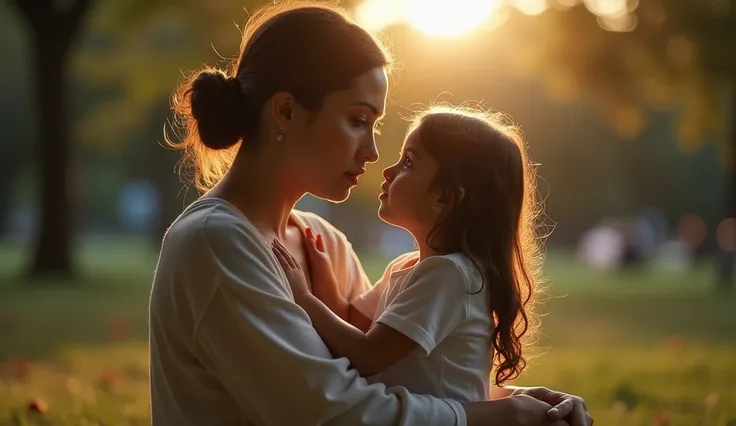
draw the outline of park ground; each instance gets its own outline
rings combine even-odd
[[[714,266],[707,261],[686,271],[670,271],[652,268],[624,271],[594,271],[581,265],[563,251],[551,251],[545,267],[549,296],[542,306],[544,314],[541,338],[528,368],[516,384],[541,384],[584,396],[598,426],[736,426],[736,297],[714,294]],[[147,305],[157,249],[133,238],[109,240],[87,241],[79,246],[80,273],[76,283],[26,282],[20,276],[27,251],[10,243],[0,247],[0,425],[107,425],[148,425]],[[386,260],[368,255],[361,256],[371,277],[378,277]]]

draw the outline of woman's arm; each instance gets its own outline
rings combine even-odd
[[[218,378],[234,400],[264,425],[303,424],[345,425],[354,424],[383,426],[394,425],[419,426],[466,425],[465,412],[458,402],[411,394],[402,388],[387,389],[378,385],[368,385],[344,359],[333,359],[327,347],[311,325],[308,316],[293,301],[275,260],[256,236],[243,232],[233,232],[233,226],[205,230],[206,241],[212,256],[197,260],[198,266],[212,269],[217,289],[206,313],[198,322],[193,341],[198,362]]]

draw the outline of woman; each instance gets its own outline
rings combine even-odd
[[[374,138],[374,125],[385,111],[388,57],[372,37],[334,9],[320,6],[280,6],[267,7],[254,15],[244,33],[241,56],[230,76],[214,69],[205,70],[183,85],[174,105],[187,130],[183,142],[175,145],[185,150],[194,167],[196,183],[206,194],[187,208],[168,230],[161,250],[150,301],[150,358],[152,425],[399,425],[566,425],[565,417],[575,426],[591,425],[582,399],[542,388],[513,390],[518,396],[471,404],[411,394],[404,389],[369,384],[343,359],[333,359],[303,310],[295,304],[286,278],[268,243],[277,237],[306,268],[303,233],[307,226],[322,234],[339,282],[350,283],[341,290],[349,298],[367,289],[367,278],[345,237],[317,216],[293,210],[295,204],[306,192],[335,202],[345,200],[367,165],[378,159]],[[496,390],[499,396],[509,396],[510,390]]]

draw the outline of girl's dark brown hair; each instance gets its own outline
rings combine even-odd
[[[508,124],[502,115],[491,115],[477,110],[438,106],[429,109],[415,118],[412,126],[424,148],[438,162],[438,171],[433,181],[433,187],[440,188],[445,198],[453,202],[452,206],[439,220],[427,239],[428,246],[439,253],[461,252],[470,258],[484,277],[478,292],[487,284],[494,326],[492,337],[496,370],[495,383],[500,385],[519,376],[526,365],[523,347],[530,343],[538,328],[539,318],[534,309],[535,297],[539,291],[542,256],[538,222],[541,205],[536,198],[535,168],[528,158],[524,142],[518,129]]]
[[[184,132],[181,142],[173,142],[166,136],[168,145],[185,151],[184,164],[192,168],[195,185],[201,190],[207,190],[219,181],[229,168],[242,143],[255,144],[259,136],[262,107],[278,91],[289,91],[301,106],[308,109],[318,110],[328,93],[348,89],[357,76],[375,67],[387,67],[390,62],[389,55],[376,39],[352,21],[342,9],[323,3],[299,1],[287,1],[267,4],[251,14],[244,30],[238,61],[234,62],[229,72],[209,67],[196,72],[179,87],[173,98],[173,107],[177,123]]]

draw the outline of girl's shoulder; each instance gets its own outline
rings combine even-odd
[[[411,251],[398,256],[387,265],[386,270],[388,273],[392,273],[397,272],[401,270],[413,267],[418,261],[419,257],[419,251]]]
[[[451,253],[449,254],[435,255],[427,258],[416,264],[412,271],[413,279],[428,275],[435,275],[444,279],[452,278],[452,280],[462,282],[468,291],[477,291],[478,285],[482,280],[481,273],[469,257],[462,253]]]

